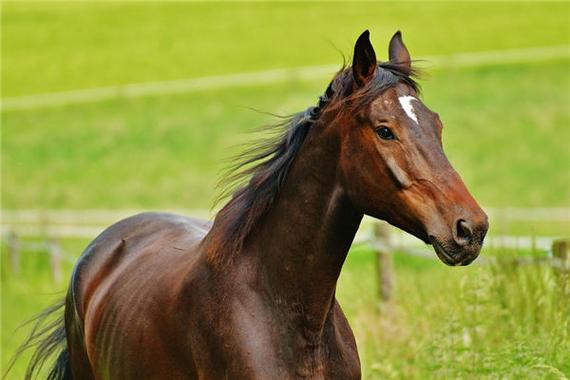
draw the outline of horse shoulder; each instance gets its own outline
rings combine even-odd
[[[201,260],[186,277],[183,289],[179,296],[179,309],[187,320],[186,331],[187,342],[192,351],[192,358],[200,372],[207,373],[215,378],[264,379],[283,378],[283,366],[275,350],[274,336],[272,332],[273,319],[262,296],[251,287],[244,278],[236,274],[236,268],[219,269],[211,267],[207,260]]]

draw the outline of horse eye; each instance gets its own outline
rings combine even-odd
[[[395,135],[393,133],[389,128],[385,127],[381,127],[381,128],[376,129],[376,132],[380,137],[381,138],[385,140],[391,140],[395,139]]]

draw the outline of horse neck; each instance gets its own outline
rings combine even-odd
[[[257,282],[269,296],[270,300],[295,310],[303,310],[301,321],[303,327],[313,331],[320,331],[333,302],[336,285],[343,264],[362,218],[362,214],[357,212],[347,199],[339,182],[338,169],[339,165],[340,145],[339,138],[325,131],[320,133],[311,131],[291,167],[277,201],[261,221],[259,226],[248,239],[247,250],[244,255],[255,262]]]

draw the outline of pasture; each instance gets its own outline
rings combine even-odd
[[[374,251],[358,246],[349,255],[339,282],[338,297],[350,320],[358,342],[365,379],[424,379],[428,378],[495,379],[501,378],[560,379],[570,373],[568,357],[570,350],[570,288],[568,278],[558,275],[548,265],[542,265],[537,261],[534,265],[516,266],[506,259],[489,266],[474,266],[450,269],[435,261],[395,254],[396,291],[390,304],[380,305],[376,297],[377,290]],[[13,332],[18,325],[41,309],[64,296],[66,283],[55,285],[49,276],[47,255],[34,252],[24,252],[21,275],[15,276],[9,272],[5,250],[3,255],[2,324],[3,364],[7,363],[15,348],[25,337],[28,329],[24,328]],[[62,245],[66,252],[79,252],[87,242],[83,240],[68,240]],[[9,378],[22,379],[26,360],[30,355],[25,355]],[[482,254],[511,257],[521,252],[487,251]],[[65,273],[69,276],[70,264],[66,264]],[[534,252],[538,258],[542,252]],[[532,252],[523,252],[526,257]]]
[[[395,30],[401,29],[413,58],[570,44],[567,3],[404,3],[372,4],[350,3],[317,4],[279,3],[186,4],[76,3],[3,3],[2,22],[2,98],[107,86],[316,65],[343,64],[338,49],[350,58],[352,43],[362,30],[368,28],[379,53]],[[334,71],[307,80],[295,78],[282,83],[255,83],[160,96],[124,97],[57,107],[2,111],[2,209],[161,209],[210,207],[215,196],[214,186],[226,159],[261,132],[245,133],[276,120],[255,110],[288,115],[315,103]],[[431,378],[494,379],[505,378],[558,379],[570,377],[570,281],[544,265],[515,266],[505,259],[491,265],[450,268],[423,258],[395,255],[397,286],[392,304],[377,305],[373,250],[357,246],[350,253],[339,283],[338,296],[356,333],[365,379],[420,379]],[[444,145],[449,158],[483,207],[570,207],[569,54],[544,59],[532,57],[514,62],[443,67],[420,61],[426,73],[421,81],[425,103],[440,114],[444,124]],[[29,329],[14,331],[17,326],[63,295],[66,284],[54,284],[49,275],[46,254],[23,251],[21,274],[10,273],[4,244],[2,248],[2,369]],[[490,234],[504,233],[569,236],[569,222],[498,225],[491,220]],[[502,257],[544,255],[545,252],[488,250],[483,255]],[[87,239],[63,239],[63,249],[74,256],[79,255]],[[8,378],[22,379],[25,362],[19,361]],[[65,272],[68,277],[72,265],[66,262]]]

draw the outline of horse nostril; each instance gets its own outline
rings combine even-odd
[[[461,219],[457,222],[456,227],[456,242],[461,245],[465,245],[470,243],[472,239],[473,235],[473,232],[470,223],[462,219]]]

